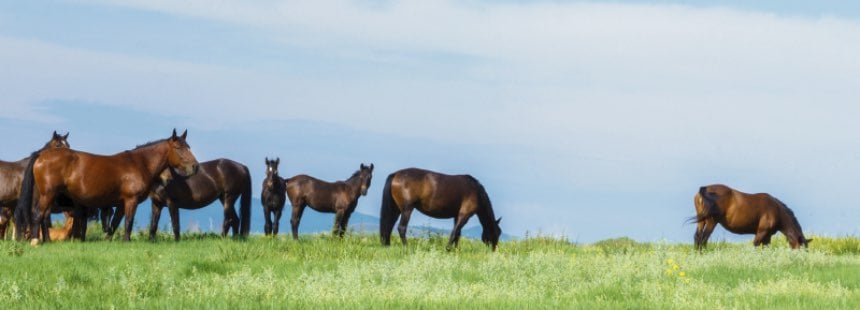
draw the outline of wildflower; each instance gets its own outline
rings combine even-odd
[[[687,274],[683,271],[682,271],[680,272],[679,273],[679,277],[685,277],[686,275]]]
[[[675,263],[673,259],[667,259],[666,262],[669,265],[673,265]]]
[[[672,269],[674,270],[678,270],[679,268],[680,267],[676,264],[674,265],[673,265]]]
[[[666,269],[665,273],[666,273],[667,276],[671,276],[673,274],[673,270],[671,269]]]

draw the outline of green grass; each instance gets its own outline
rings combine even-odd
[[[153,244],[137,234],[131,243],[96,241],[46,244],[36,248],[10,241],[0,242],[0,303],[17,308],[351,308],[600,308],[860,308],[860,239],[849,237],[834,238],[816,237],[809,250],[791,251],[781,238],[776,238],[773,246],[758,250],[749,243],[713,243],[705,253],[693,252],[691,244],[640,243],[624,238],[607,240],[589,245],[576,245],[562,239],[536,238],[502,243],[495,254],[478,241],[462,240],[460,249],[447,253],[444,237],[412,238],[409,246],[380,247],[377,236],[354,235],[341,240],[322,235],[304,236],[297,242],[282,236],[277,239],[255,236],[244,242],[205,234],[185,235],[183,242],[173,243],[165,233]]]

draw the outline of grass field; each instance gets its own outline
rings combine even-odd
[[[572,244],[563,240],[536,238],[501,243],[495,254],[479,242],[464,239],[459,250],[446,253],[444,236],[413,237],[409,246],[380,247],[376,236],[353,235],[341,240],[321,235],[303,236],[299,242],[255,236],[245,242],[208,235],[187,235],[182,243],[171,242],[162,234],[163,240],[153,243],[140,239],[129,243],[100,241],[46,244],[34,249],[23,243],[0,241],[0,303],[17,308],[297,308],[626,308],[860,308],[860,239],[851,237],[833,238],[816,237],[808,251],[790,251],[780,236],[769,249],[754,249],[750,243],[715,243],[704,253],[693,252],[690,244],[638,243],[628,239],[613,239],[587,245]]]

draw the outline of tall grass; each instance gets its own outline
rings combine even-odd
[[[159,242],[151,243],[138,234],[131,243],[97,241],[46,244],[35,249],[17,242],[0,242],[0,264],[4,271],[0,279],[0,303],[21,308],[326,308],[342,307],[357,308],[632,308],[856,308],[860,307],[860,258],[857,237],[830,238],[816,237],[809,250],[793,251],[780,241],[765,249],[753,248],[751,244],[716,243],[703,253],[694,252],[689,244],[639,243],[629,239],[613,239],[591,244],[576,244],[553,238],[533,238],[502,243],[495,254],[478,241],[462,240],[458,251],[445,251],[445,237],[411,238],[409,246],[380,247],[377,236],[352,235],[340,240],[326,235],[302,236],[299,241],[255,236],[245,241],[226,239],[206,234],[184,235],[182,243],[171,242],[168,234],[161,234]]]

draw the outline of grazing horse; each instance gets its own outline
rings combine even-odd
[[[783,203],[767,193],[749,194],[738,191],[723,185],[702,186],[694,198],[696,215],[689,220],[697,222],[697,228],[694,236],[695,248],[700,250],[704,249],[711,234],[718,223],[731,232],[737,234],[756,234],[753,242],[755,246],[770,244],[772,235],[779,231],[783,233],[792,248],[806,247],[812,239],[806,239],[794,213]]]
[[[265,158],[266,167],[266,177],[264,181],[261,196],[265,222],[264,231],[265,235],[277,235],[279,228],[279,223],[286,200],[286,187],[285,180],[279,176],[278,172],[279,158],[272,160]],[[274,224],[272,217],[274,215]]]
[[[188,177],[183,177],[172,169],[166,169],[160,174],[160,179],[151,191],[149,196],[152,203],[152,213],[149,234],[150,241],[155,239],[162,209],[167,205],[169,212],[175,241],[180,241],[179,208],[194,210],[208,206],[216,200],[220,200],[224,210],[224,218],[222,226],[222,236],[226,236],[231,228],[234,237],[238,236],[247,237],[250,229],[251,185],[251,178],[247,167],[240,163],[227,159],[217,159],[200,163],[198,173]],[[124,214],[123,209],[118,209],[111,224],[111,231],[115,230]],[[240,209],[241,217],[237,215],[234,205],[241,196]]]
[[[484,243],[492,246],[495,252],[501,232],[499,225],[501,218],[496,219],[490,200],[484,188],[478,180],[469,175],[447,175],[416,168],[408,168],[393,173],[388,176],[383,191],[380,220],[380,232],[382,244],[386,246],[390,245],[390,235],[399,214],[400,220],[398,228],[402,243],[406,245],[407,226],[414,208],[433,218],[454,218],[454,227],[452,231],[446,248],[449,250],[458,245],[461,231],[471,216],[476,214],[483,228],[482,239]]]
[[[13,162],[0,161],[0,239],[4,239],[6,235],[8,224],[16,207],[20,193],[24,172],[31,160],[32,156]],[[43,150],[50,148],[70,148],[67,139],[69,134],[61,135],[54,131],[52,137],[40,150],[41,151],[34,152],[34,156]]]
[[[175,169],[180,175],[191,176],[197,172],[199,165],[186,141],[187,131],[178,137],[174,128],[172,135],[168,138],[151,142],[137,147],[135,149],[108,156],[97,155],[68,149],[49,149],[42,151],[34,163],[32,169],[26,170],[18,208],[30,209],[35,213],[27,212],[26,217],[28,221],[17,221],[18,226],[29,221],[32,232],[41,229],[41,236],[44,241],[49,241],[48,227],[41,222],[50,213],[50,202],[59,195],[67,196],[75,205],[76,211],[84,206],[98,208],[115,205],[123,206],[126,216],[124,241],[130,240],[137,205],[146,198],[161,172],[168,168]],[[37,195],[37,205],[32,207],[34,189]],[[39,238],[33,238],[30,243],[36,246],[40,242]],[[33,233],[31,238],[39,236]]]
[[[365,196],[371,183],[373,164],[367,166],[361,164],[360,169],[345,181],[339,181],[332,183],[327,182],[305,175],[298,175],[286,180],[287,194],[292,206],[291,228],[294,239],[298,240],[298,227],[306,205],[319,212],[336,214],[333,232],[335,236],[342,237],[346,231],[349,219],[357,204],[359,196]]]

